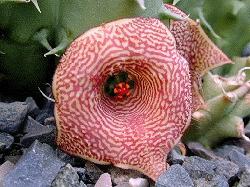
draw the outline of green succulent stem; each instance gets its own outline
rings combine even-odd
[[[244,125],[243,118],[250,115],[250,81],[246,78],[249,76],[250,72],[248,71],[249,67],[249,58],[235,58],[236,62],[230,68],[228,72],[230,76],[224,77],[219,75],[215,75],[210,72],[206,74],[203,78],[203,82],[202,89],[205,102],[205,107],[197,111],[192,114],[192,119],[190,128],[186,132],[183,140],[187,142],[192,141],[197,141],[201,143],[205,146],[210,148],[227,138],[232,137],[242,138],[246,140],[250,140],[244,135]]]
[[[29,2],[31,0],[0,0],[0,4],[3,3],[12,2],[25,3]]]
[[[243,128],[244,130],[244,124],[242,118],[241,118],[237,116],[230,115],[225,117],[220,121],[221,122],[215,123],[212,127],[212,123],[211,125],[211,129],[208,129],[203,135],[199,137],[198,141],[204,145],[204,146],[209,148],[212,145],[216,145],[217,143],[222,141],[223,139],[231,137],[241,137],[242,131]]]

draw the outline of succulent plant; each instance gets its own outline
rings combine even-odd
[[[72,43],[59,64],[53,80],[53,90],[56,104],[55,112],[58,133],[57,138],[57,143],[60,148],[69,153],[102,164],[113,164],[119,167],[139,170],[155,180],[166,168],[165,155],[179,139],[180,135],[185,127],[189,122],[191,102],[190,83],[188,64],[177,52],[174,38],[165,25],[155,18],[135,18],[133,19],[124,19],[112,22],[90,30],[81,36]],[[172,77],[179,77],[179,81],[172,81]],[[130,86],[130,82],[134,82],[134,87]],[[170,111],[176,111],[171,114]]]
[[[0,0],[0,65],[0,72],[2,76],[1,88],[6,85],[5,89],[13,92],[18,90],[18,94],[25,93],[30,95],[30,91],[39,93],[37,87],[43,83],[50,82],[54,70],[53,66],[58,62],[59,58],[54,56],[50,57],[47,55],[55,54],[60,55],[69,44],[80,34],[94,27],[107,22],[123,18],[136,17],[134,16],[153,17],[164,19],[171,17],[179,17],[164,7],[162,0],[102,0],[88,1],[62,0],[58,1],[50,0],[41,0],[37,1],[33,0]],[[36,4],[36,8],[32,3]]]
[[[196,140],[210,147],[227,137],[241,137],[246,138],[244,134],[242,117],[248,115],[249,109],[249,83],[244,72],[247,60],[242,59],[235,65],[222,70],[232,77],[225,77],[206,72],[216,67],[231,62],[224,53],[219,50],[206,35],[202,29],[199,22],[191,19],[184,13],[172,5],[164,5],[162,0],[120,0],[72,1],[62,0],[58,1],[48,0],[39,1],[33,0],[0,0],[0,75],[0,79],[12,89],[26,90],[30,91],[49,78],[48,73],[56,63],[66,47],[70,45],[60,62],[53,79],[53,91],[55,99],[55,115],[57,123],[57,143],[61,149],[71,154],[103,164],[113,164],[119,167],[139,170],[154,180],[168,167],[165,161],[166,155],[181,138],[185,129],[189,126],[192,114],[192,124],[184,137],[185,141]],[[200,19],[214,36],[218,37],[210,25],[205,23],[201,13]],[[201,12],[202,2],[194,5],[194,11]],[[200,80],[204,74],[203,87]],[[175,18],[170,21],[166,18]]]
[[[249,82],[250,75],[248,71],[246,71],[250,69],[250,57],[242,58],[234,58],[235,63],[228,68],[229,70],[226,77],[214,74],[210,72],[205,75],[203,79],[202,92],[203,97],[205,100],[205,104],[204,108],[196,111],[192,114],[192,121],[189,129],[185,132],[184,141],[197,141],[210,148],[216,145],[226,138],[236,137],[237,138],[242,138],[249,141],[249,138],[245,136],[244,129],[244,125],[243,118],[250,115],[250,80]]]
[[[187,0],[181,0],[175,5],[185,11],[189,13],[191,18],[195,20],[199,19],[202,25],[206,30],[208,34],[213,40],[228,56],[232,57],[241,55],[242,50],[246,44],[250,42],[250,31],[249,27],[250,23],[250,0]],[[165,2],[170,2],[169,0]]]
[[[176,21],[171,21],[169,29],[156,18],[144,18],[122,19],[93,28],[74,40],[62,58],[53,78],[53,92],[55,99],[55,113],[58,133],[57,138],[57,144],[63,150],[71,154],[102,164],[113,164],[119,167],[139,170],[154,180],[167,168],[166,159],[167,154],[178,141],[190,123],[191,112],[200,108],[203,104],[199,91],[199,82],[201,75],[216,66],[231,62],[211,41],[206,35],[198,23],[188,18],[183,12],[171,5],[165,5],[167,9],[183,19]]]

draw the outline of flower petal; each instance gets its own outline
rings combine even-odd
[[[157,19],[149,18],[135,18],[115,21],[90,30],[74,41],[63,56],[57,68],[53,81],[53,91],[56,103],[55,112],[58,132],[57,137],[57,143],[61,149],[71,154],[102,164],[113,164],[119,167],[139,170],[154,180],[166,169],[166,155],[180,139],[184,131],[189,124],[191,116],[191,95],[189,69],[188,64],[184,58],[177,53],[174,38],[166,26]],[[118,101],[109,98],[104,92],[103,86],[110,75],[115,74],[121,71],[126,71],[134,80],[134,91],[126,100]]]
[[[176,45],[177,49],[182,56],[187,60],[190,66],[190,70],[192,79],[193,111],[197,111],[200,107],[204,106],[204,102],[200,93],[200,89],[201,77],[208,71],[214,68],[228,63],[232,63],[232,61],[211,41],[203,30],[199,23],[189,18],[189,19],[177,21],[173,19],[170,24],[170,31],[174,36],[176,40]],[[168,4],[164,5],[169,9],[183,17],[183,18],[187,16],[184,12],[173,6]]]

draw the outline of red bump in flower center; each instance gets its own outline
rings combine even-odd
[[[120,82],[120,83],[115,85],[114,92],[116,94],[116,98],[119,100],[122,100],[129,96],[131,94],[130,92],[130,88],[129,84],[124,82]]]
[[[118,101],[122,101],[129,97],[131,94],[134,87],[134,82],[129,76],[127,72],[123,71],[121,71],[114,75],[109,76],[104,86],[105,93],[109,96],[113,98]]]

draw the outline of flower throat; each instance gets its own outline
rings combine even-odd
[[[134,88],[134,80],[131,79],[127,72],[123,71],[121,71],[117,73],[109,76],[106,81],[104,85],[104,90],[107,95],[112,98],[119,101],[122,101],[128,98],[131,94]]]

